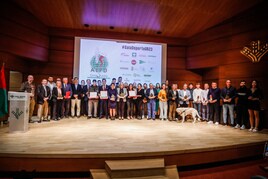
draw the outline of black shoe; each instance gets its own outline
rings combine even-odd
[[[102,119],[101,115],[99,118],[100,119]]]
[[[80,118],[80,116],[77,116],[77,118]]]
[[[151,118],[146,119],[149,120],[151,120]]]
[[[65,118],[69,118],[68,114],[67,116],[66,114]]]
[[[39,120],[38,123],[41,123],[42,121],[43,120]]]
[[[91,116],[88,116],[87,119],[91,119]]]
[[[57,120],[57,121],[61,120],[60,116]]]
[[[152,119],[155,120],[155,118]]]
[[[71,116],[71,118],[74,118],[76,116]]]
[[[29,120],[29,123],[34,123],[34,121],[33,120]]]
[[[106,119],[108,119],[108,116],[106,116]]]

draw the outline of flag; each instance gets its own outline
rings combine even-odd
[[[5,76],[4,65],[3,63],[0,73],[0,117],[1,117],[5,116],[8,112],[8,105],[7,96],[6,83]]]

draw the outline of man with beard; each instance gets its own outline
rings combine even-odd
[[[246,125],[248,121],[248,104],[247,106],[248,98],[248,88],[246,87],[246,83],[243,79],[240,83],[240,87],[237,91],[237,95],[238,99],[237,103],[237,107],[236,112],[237,110],[236,124],[235,129],[241,128],[240,129],[242,130],[246,128]]]

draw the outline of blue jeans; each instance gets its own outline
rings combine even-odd
[[[201,103],[194,103],[194,107],[198,112],[198,113],[201,117]]]
[[[202,105],[202,119],[205,120],[209,120],[209,105],[208,104],[206,105]]]
[[[155,107],[156,109],[155,105],[156,107],[156,103],[155,99],[150,99],[152,100],[149,100],[147,104],[148,108],[148,118],[155,118]]]
[[[225,125],[227,123],[228,111],[229,111],[231,121],[231,125],[234,125],[234,104],[223,104],[223,121]]]

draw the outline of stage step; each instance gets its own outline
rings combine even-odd
[[[139,160],[124,160],[106,161],[105,164],[105,169],[91,169],[90,171],[93,179],[179,179],[179,176],[177,171],[177,167],[176,165],[168,166],[164,167],[164,159],[143,159]]]
[[[121,178],[120,179],[152,179],[179,179],[179,176],[177,170],[177,166],[173,165],[174,166],[166,166],[165,169],[165,176],[153,176],[139,177]],[[93,179],[111,179],[109,175],[105,169],[94,169],[90,170]],[[114,178],[112,179],[117,179],[115,178]]]
[[[105,169],[91,169],[90,172],[93,179],[111,179]]]
[[[107,171],[111,178],[129,178],[134,177],[161,176],[165,176],[165,170],[164,159],[142,159],[140,160],[122,160],[106,161],[105,164],[106,171]]]

